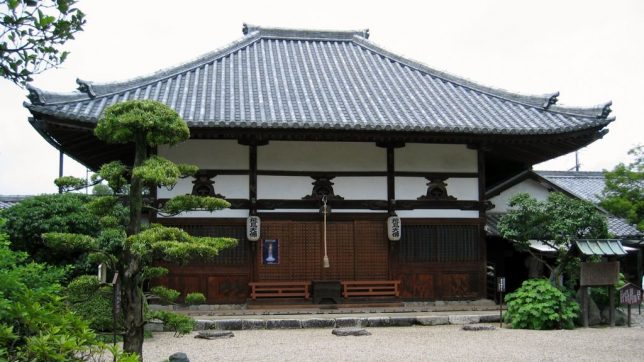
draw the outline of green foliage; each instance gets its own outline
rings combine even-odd
[[[45,246],[55,249],[67,251],[88,251],[95,250],[97,246],[97,242],[93,237],[85,235],[69,233],[45,233],[42,235]]]
[[[605,184],[605,188],[601,196],[602,198],[600,205],[614,215],[627,219],[630,223],[635,224],[640,231],[644,231],[644,146],[638,146],[629,151],[630,155],[634,156],[635,160],[631,163],[627,165],[620,163],[611,171],[604,170]]]
[[[198,168],[192,165],[178,165],[160,156],[151,156],[140,166],[134,168],[133,175],[139,178],[147,185],[155,187],[160,186],[170,188],[174,187],[180,178],[191,175],[197,172]]]
[[[192,293],[188,293],[185,298],[185,303],[191,305],[196,305],[203,304],[207,301],[203,293],[198,292],[194,292]]]
[[[9,236],[13,249],[25,251],[37,262],[46,262],[53,265],[65,265],[74,264],[77,269],[74,273],[88,273],[86,262],[86,256],[80,252],[66,253],[57,252],[45,247],[42,234],[48,232],[71,233],[83,234],[92,236],[98,234],[99,226],[97,218],[90,214],[85,207],[91,197],[86,195],[69,193],[66,194],[42,195],[28,198],[2,212],[2,217],[6,219],[4,230]]]
[[[172,312],[166,311],[154,311],[149,313],[148,319],[158,319],[164,322],[165,327],[169,328],[174,331],[174,336],[177,337],[187,334],[193,331],[195,325],[195,321],[188,316]]]
[[[514,328],[542,330],[545,329],[574,329],[574,321],[580,310],[579,306],[570,296],[558,289],[545,279],[530,279],[523,282],[521,287],[514,292],[506,295],[505,299],[508,309],[504,319]]]
[[[163,303],[168,303],[166,304],[173,303],[179,296],[180,294],[181,293],[173,289],[167,288],[163,286],[157,286],[152,288],[151,289],[151,293],[160,298]]]
[[[193,195],[179,195],[167,201],[161,210],[162,213],[169,215],[176,215],[188,210],[206,210],[212,212],[230,207],[230,203],[222,199],[212,197],[208,197]]]
[[[54,182],[57,187],[64,192],[79,190],[83,188],[87,187],[87,183],[85,179],[83,179],[71,176],[64,176],[57,178]]]
[[[107,182],[110,189],[112,189],[113,193],[120,193],[127,184],[127,177],[130,170],[120,161],[115,161],[102,165],[97,173],[98,174],[93,175],[93,179],[101,178]]]
[[[83,319],[89,322],[91,328],[95,330],[103,332],[112,331],[113,327],[113,287],[109,285],[101,285],[96,275],[84,275],[76,278],[70,282],[66,289],[67,302],[74,313]],[[117,329],[121,327],[123,322],[122,319],[117,321]]]
[[[27,262],[28,256],[23,252],[15,252],[9,249],[6,235],[0,232],[0,305],[0,360],[17,361],[76,361],[85,360],[106,350],[104,345],[98,341],[93,331],[89,329],[87,323],[68,310],[63,300],[63,289],[60,283],[65,273],[64,269],[36,263]],[[118,360],[125,361],[125,356],[118,351]]]
[[[109,196],[114,194],[114,191],[107,185],[101,184],[97,184],[93,187],[92,192],[92,194],[96,196]]]
[[[157,258],[179,263],[184,263],[192,259],[197,259],[208,260],[218,255],[219,251],[237,245],[237,240],[232,238],[195,237],[190,235],[181,229],[153,224],[149,228],[135,235],[128,237],[129,248],[132,252],[145,257],[155,256]]]
[[[0,5],[0,26],[1,30],[0,45],[0,76],[22,86],[31,79],[31,75],[39,73],[49,68],[57,66],[65,61],[68,52],[62,50],[62,46],[69,40],[74,39],[74,34],[80,31],[85,23],[85,17],[82,11],[74,7],[76,0],[1,0]]]
[[[189,130],[186,124],[176,112],[164,104],[156,101],[144,100],[133,100],[118,103],[107,108],[95,129],[95,135],[100,139],[109,143],[126,143],[143,141],[148,146],[152,147],[164,144],[173,145],[189,138]]]
[[[549,194],[548,200],[542,201],[537,200],[524,193],[517,194],[510,199],[509,206],[513,209],[499,219],[498,228],[504,238],[516,241],[515,246],[521,251],[528,252],[534,255],[530,249],[530,240],[537,240],[557,251],[557,259],[554,268],[544,263],[551,271],[553,280],[558,280],[562,272],[571,271],[567,264],[574,259],[569,252],[574,241],[581,238],[606,238],[608,233],[606,219],[593,204],[586,201],[568,197],[561,193],[555,192]]]
[[[143,271],[143,276],[144,280],[148,280],[161,277],[167,274],[170,271],[166,268],[162,267],[146,267]]]

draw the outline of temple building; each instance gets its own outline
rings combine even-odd
[[[195,212],[155,220],[166,225],[177,225],[196,235],[231,236],[240,239],[239,246],[221,253],[214,262],[173,267],[163,283],[182,292],[202,291],[211,303],[236,303],[261,295],[261,285],[276,283],[276,293],[289,291],[287,285],[325,280],[352,282],[357,297],[371,282],[381,282],[384,291],[404,300],[478,299],[486,296],[486,189],[529,169],[534,164],[574,151],[604,136],[611,121],[610,103],[590,108],[570,108],[557,105],[558,93],[535,96],[520,95],[481,85],[434,69],[387,51],[369,40],[369,31],[317,31],[244,26],[242,39],[181,65],[127,81],[100,84],[78,79],[78,92],[62,94],[30,87],[28,107],[32,126],[55,147],[95,171],[103,163],[118,159],[130,164],[134,153],[131,145],[106,145],[92,134],[103,109],[118,102],[135,99],[155,99],[175,109],[190,127],[191,139],[173,147],[157,147],[156,153],[173,161],[196,164],[201,169],[195,178],[182,180],[173,190],[156,189],[158,203],[180,194],[216,195],[231,201],[232,208],[215,213]]]

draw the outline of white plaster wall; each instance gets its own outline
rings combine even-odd
[[[430,209],[424,210],[425,209],[420,209],[416,210],[401,210],[396,212],[397,215],[402,218],[478,218],[479,216],[478,211],[462,210],[444,209]]]
[[[527,193],[538,200],[542,201],[548,199],[549,192],[547,188],[539,183],[531,179],[529,179],[513,186],[489,200],[496,206],[489,212],[507,212],[509,209],[508,202],[511,197],[518,193]]]
[[[427,179],[419,177],[395,177],[395,187],[396,199],[401,200],[415,200],[422,195],[426,195],[427,191]],[[478,200],[478,180],[475,178],[450,178],[446,180],[448,194],[453,196],[460,200]]]
[[[335,193],[343,197],[347,200],[387,200],[387,181],[386,177],[337,177],[332,180],[334,184],[333,188]]]
[[[174,162],[181,163],[186,163],[196,165],[202,169],[223,169],[246,170],[249,168],[249,153],[248,146],[241,145],[235,140],[190,140],[173,146],[158,146],[158,154],[163,157],[167,158]]]
[[[248,199],[249,197],[248,187],[249,183],[249,179],[248,175],[218,175],[212,180],[215,181],[214,187],[217,194],[221,194],[227,198],[237,198]],[[158,198],[170,198],[179,195],[191,194],[194,184],[191,182],[195,180],[191,177],[190,177],[185,179],[181,179],[177,185],[171,190],[169,190],[163,187],[158,188],[157,193]]]
[[[300,199],[306,195],[311,195],[314,180],[310,177],[290,176],[273,176],[259,175],[257,178],[257,191],[258,199]]]
[[[312,171],[386,171],[386,149],[377,147],[374,143],[342,142],[326,142],[272,141],[267,145],[258,147],[258,170]]]
[[[464,145],[440,144],[421,144],[407,143],[404,147],[395,149],[395,167],[397,171],[445,172],[477,172],[478,165],[477,154],[476,150],[469,149]]]

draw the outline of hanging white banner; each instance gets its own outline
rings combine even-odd
[[[255,241],[259,240],[261,232],[261,221],[259,217],[257,216],[249,216],[247,219],[247,239],[250,241]]]
[[[401,238],[401,221],[400,217],[396,216],[391,216],[387,218],[387,229],[388,239],[391,241],[399,241]]]

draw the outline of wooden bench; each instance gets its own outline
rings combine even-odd
[[[400,280],[370,280],[366,281],[341,281],[343,298],[355,297],[390,296],[399,297],[400,289]]]
[[[262,282],[253,282],[249,283],[251,290],[251,299],[255,300],[258,298],[278,298],[282,297],[295,298],[301,298],[310,299],[310,288],[311,282],[299,281],[264,281]]]

